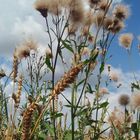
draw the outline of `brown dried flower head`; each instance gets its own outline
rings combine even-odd
[[[50,58],[53,58],[53,55],[50,49],[51,48],[46,48],[45,52],[46,50],[46,56]]]
[[[89,26],[84,26],[82,29],[82,35],[84,36],[88,36],[89,32]]]
[[[104,27],[106,30],[110,30],[113,24],[113,20],[112,17],[107,16],[104,20]]]
[[[84,20],[84,24],[85,26],[89,26],[93,24],[94,20],[94,12],[91,10],[87,11],[86,11]]]
[[[100,1],[99,6],[100,10],[106,11],[107,10],[109,5],[109,1],[107,0],[101,0],[101,3]]]
[[[45,0],[36,0],[34,4],[35,9],[40,12],[43,17],[47,17],[48,8],[47,1]]]
[[[53,13],[51,14],[57,15],[61,14],[62,9],[61,4],[59,1],[60,0],[46,0],[47,2],[48,8],[48,12]]]
[[[111,71],[109,75],[110,79],[111,80],[115,82],[119,82],[118,81],[119,78],[117,73],[112,71]]]
[[[80,50],[82,51],[80,52],[82,56],[85,55],[90,55],[90,51],[88,47],[84,47]]]
[[[125,26],[124,22],[122,21],[120,21],[116,22],[117,19],[114,19],[113,21],[113,25],[111,29],[111,32],[115,34],[116,33],[120,32]]]
[[[131,116],[132,115],[125,116],[125,113],[121,111],[119,110],[121,109],[115,108],[111,113],[108,119],[108,121],[112,127],[118,128],[116,129],[118,130],[120,134],[124,134],[125,132],[124,127],[124,123],[127,123],[125,122],[130,123],[132,119]]]
[[[100,11],[97,13],[96,14],[94,18],[94,22],[95,26],[99,27],[102,26],[105,18],[105,16],[104,12]]]
[[[102,96],[106,94],[109,94],[109,92],[107,88],[103,87],[104,88],[100,88],[99,91],[99,96]]]
[[[37,0],[35,3],[35,9],[36,9],[41,13],[43,17],[47,17],[48,12],[49,13],[53,13],[51,14],[57,15],[61,14],[61,8],[62,8],[60,3],[59,0]]]
[[[126,94],[122,94],[119,98],[119,104],[123,106],[124,106],[128,105],[130,101],[130,97]]]
[[[84,9],[82,2],[79,0],[75,0],[74,2],[73,0],[70,8],[70,21],[73,23],[80,23],[84,21],[84,15],[85,17],[84,12],[85,14]]]
[[[102,0],[89,0],[90,7],[92,8],[98,4],[100,4],[98,3]]]
[[[121,4],[117,5],[114,7],[114,8],[113,12],[114,16],[120,20],[124,20],[124,19],[128,18],[129,14],[129,7],[125,5]]]
[[[104,28],[109,31],[115,34],[116,33],[120,32],[125,26],[123,21],[121,21],[115,18],[114,19],[111,17],[106,17],[104,21]]]
[[[38,46],[36,45],[38,44],[34,41],[30,39],[29,40],[25,40],[25,42],[21,43],[16,49],[15,53],[16,57],[20,60],[23,58],[25,58],[29,56],[30,56],[30,52],[31,50],[35,50],[36,51]]]
[[[0,79],[6,76],[5,71],[2,69],[0,69]]]
[[[131,33],[124,33],[125,34],[121,34],[119,37],[119,41],[120,45],[126,48],[126,49],[130,49],[133,39],[133,34]]]
[[[72,0],[59,0],[62,7],[67,8],[69,8],[72,3]]]
[[[77,30],[78,30],[77,24],[71,23],[69,24],[67,30],[68,28],[67,32],[68,30],[68,35],[75,35]]]
[[[19,46],[18,48],[17,46],[16,53],[16,57],[20,60],[23,58],[25,58],[29,56],[30,54],[30,49],[26,46]]]

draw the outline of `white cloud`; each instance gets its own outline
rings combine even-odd
[[[30,37],[30,36],[34,38],[35,40],[43,42],[46,40],[46,34],[44,30],[44,27],[35,20],[32,16],[29,16],[24,19],[17,18],[15,23],[14,24],[12,31],[12,34],[16,36],[17,38]]]
[[[113,0],[113,3],[119,3],[123,1],[124,0]]]

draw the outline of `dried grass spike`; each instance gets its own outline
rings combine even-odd
[[[37,107],[36,103],[34,102],[31,104],[30,104],[24,112],[23,115],[23,122],[22,133],[21,140],[27,140],[29,138],[29,134],[32,121],[32,116]]]
[[[12,77],[15,84],[16,80],[16,79],[18,71],[18,59],[16,55],[16,49],[13,56],[13,70]]]
[[[55,86],[53,91],[52,92],[52,97],[54,97],[59,94],[63,91],[66,89],[64,88],[66,88],[72,83],[73,83],[76,77],[82,68],[83,66],[82,62],[81,64],[78,65],[69,70],[67,73],[65,73],[63,77],[59,80]]]

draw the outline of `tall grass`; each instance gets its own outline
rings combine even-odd
[[[0,116],[0,138],[3,140],[100,140],[104,139],[109,140],[130,140],[134,139],[139,140],[140,119],[139,115],[140,97],[140,93],[134,94],[133,91],[140,89],[139,82],[134,76],[136,82],[132,83],[132,98],[126,95],[122,95],[119,100],[122,109],[116,108],[109,113],[109,104],[108,100],[104,98],[109,91],[110,82],[118,82],[118,77],[111,70],[111,66],[108,66],[108,75],[105,86],[103,86],[104,74],[107,64],[111,57],[110,58],[109,50],[114,39],[125,26],[125,21],[129,14],[128,6],[121,4],[115,5],[112,0],[103,0],[99,1],[95,0],[90,0],[85,3],[81,0],[36,0],[34,5],[35,9],[39,12],[43,19],[46,26],[46,36],[48,41],[42,54],[39,53],[39,44],[32,39],[24,40],[15,50],[13,57],[13,67],[9,76],[2,71],[0,73],[0,107],[1,111]],[[129,51],[132,44],[133,37],[132,34],[122,34],[119,39],[121,45]],[[6,96],[5,89],[11,81],[13,87]]]

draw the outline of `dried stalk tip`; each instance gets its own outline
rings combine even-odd
[[[22,84],[23,78],[24,77],[20,76],[18,82],[18,89],[15,95],[13,92],[12,98],[13,98],[15,103],[15,107],[18,107],[20,102],[21,93],[22,89]]]
[[[15,84],[16,80],[16,79],[18,71],[18,59],[16,55],[16,49],[13,56],[13,70],[12,77]]]
[[[66,73],[64,75],[57,83],[55,86],[53,91],[52,92],[52,97],[54,97],[59,94],[63,91],[66,89],[64,88],[66,88],[71,84],[73,83],[76,77],[80,71],[83,67],[83,64],[82,63],[76,66],[71,69]]]

